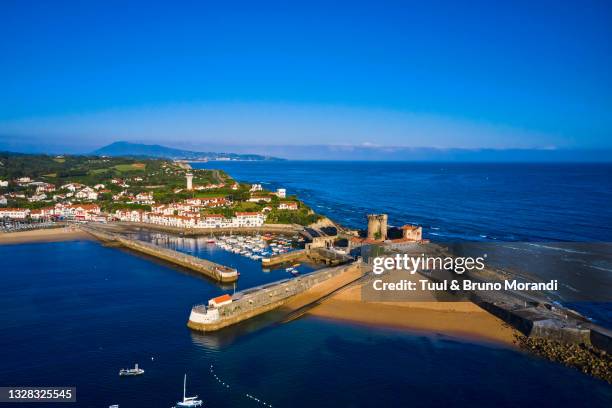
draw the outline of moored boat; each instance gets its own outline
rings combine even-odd
[[[144,374],[144,370],[140,368],[139,367],[137,363],[136,363],[134,368],[122,369],[119,372],[119,376],[135,376]]]
[[[173,408],[195,407],[199,407],[203,406],[203,401],[199,400],[197,395],[192,397],[186,397],[186,375],[185,373],[184,379],[183,396],[183,400],[176,403],[176,404]]]

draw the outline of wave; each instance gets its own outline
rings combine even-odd
[[[580,251],[571,249],[556,247],[547,245],[531,243],[526,244],[528,245],[541,248],[542,248],[559,251],[568,253],[583,254],[589,254],[589,252]]]
[[[607,272],[612,272],[612,269],[602,267],[590,264],[586,264],[586,266],[587,266],[594,269],[601,270]]]

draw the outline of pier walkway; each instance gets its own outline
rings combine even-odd
[[[347,265],[326,268],[300,277],[285,280],[235,293],[230,301],[219,306],[211,305],[198,305],[193,307],[189,316],[188,327],[195,330],[205,332],[217,331],[228,326],[233,325],[280,307],[286,305],[292,309],[298,309],[323,297],[339,288],[361,278],[363,274],[361,262],[357,261]]]

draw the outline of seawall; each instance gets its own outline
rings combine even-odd
[[[262,265],[264,267],[297,261],[306,259],[312,262],[322,263],[330,266],[334,266],[350,262],[353,258],[345,254],[341,254],[326,248],[312,248],[314,249],[306,248],[308,249],[297,250],[271,256],[268,258],[262,258]]]
[[[82,229],[102,241],[116,243],[130,249],[193,270],[218,281],[223,282],[235,282],[238,278],[238,273],[236,269],[231,268],[203,259],[169,249],[160,247],[153,244],[133,239],[123,237],[117,234],[105,232],[89,227],[82,227]]]
[[[561,308],[554,308],[543,304],[519,306],[515,303],[497,302],[490,301],[478,296],[472,295],[470,300],[485,310],[509,324],[526,336],[533,338],[540,338],[568,344],[587,344],[612,355],[612,331],[587,321],[571,315],[571,311]]]
[[[298,295],[304,295],[311,290],[314,296],[323,296],[337,288],[361,277],[362,271],[360,262],[355,262],[351,264],[328,268],[295,278],[289,279],[236,293],[232,298],[232,302],[215,308],[204,305],[194,306],[191,311],[187,326],[194,330],[205,332],[215,331],[241,322],[279,307],[293,300],[298,300]],[[337,278],[338,282],[333,282]]]
[[[263,267],[274,265],[291,262],[292,261],[296,261],[305,257],[306,255],[306,249],[300,249],[302,250],[297,250],[271,256],[267,258],[262,258],[261,262]]]

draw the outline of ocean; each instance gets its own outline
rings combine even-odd
[[[443,163],[324,161],[284,161],[264,162],[219,161],[193,164],[195,168],[223,169],[240,181],[261,182],[269,189],[286,188],[288,194],[295,194],[316,211],[348,227],[366,229],[366,213],[388,213],[390,225],[417,224],[423,226],[423,236],[436,242],[449,243],[462,242],[481,243],[485,249],[494,246],[508,254],[504,261],[514,268],[519,266],[523,276],[531,276],[537,280],[560,279],[560,290],[550,298],[586,315],[597,323],[612,329],[612,204],[612,164],[590,163]]]
[[[612,398],[612,386],[577,371],[497,344],[470,342],[435,333],[425,334],[344,323],[309,316],[282,325],[268,316],[215,335],[194,334],[185,325],[191,307],[217,295],[235,290],[188,272],[121,249],[104,246],[94,240],[0,246],[3,283],[0,289],[0,386],[76,386],[78,407],[170,407],[181,397],[183,374],[188,374],[188,395],[198,394],[208,407],[282,407],[459,406],[571,406],[608,407]],[[605,206],[612,192],[609,166],[470,165],[297,162],[214,162],[196,166],[222,168],[239,180],[267,183],[267,187],[285,187],[320,212],[350,226],[363,227],[366,212],[389,212],[391,224],[422,223],[429,237],[443,239],[547,241],[579,240],[585,242],[607,241],[610,236],[610,209]],[[265,272],[253,261],[236,258],[186,238],[171,239],[165,245],[204,257],[238,265],[241,271],[241,289],[284,277],[282,270]],[[117,371],[136,363],[146,370],[142,377],[120,378]]]
[[[365,229],[367,213],[388,213],[390,225],[400,226],[407,223],[422,225],[425,237],[437,240],[502,241],[527,241],[612,242],[612,164],[456,163],[316,161],[230,162],[193,163],[194,168],[223,169],[240,181],[263,182],[266,188],[286,188],[289,194],[296,194],[316,211],[349,227]]]

